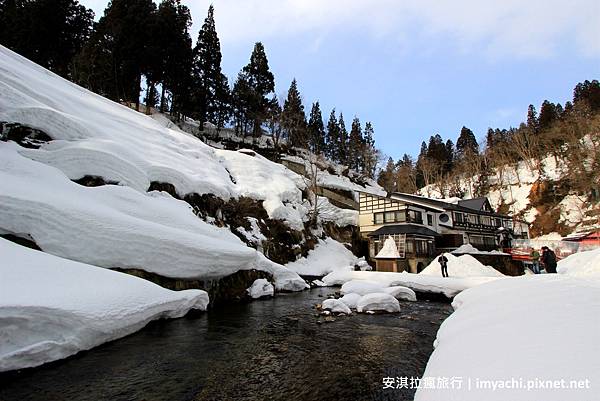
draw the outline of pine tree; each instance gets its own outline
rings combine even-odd
[[[380,171],[377,181],[379,185],[380,185],[385,189],[388,194],[394,192],[396,188],[396,184],[395,180],[396,176],[396,166],[392,158],[389,156],[385,169]]]
[[[542,131],[550,128],[555,121],[559,119],[559,114],[556,105],[552,103],[545,99],[541,106],[539,115],[538,120],[538,127],[540,131]]]
[[[537,133],[538,125],[537,116],[537,112],[535,108],[531,103],[528,107],[527,118],[527,126],[533,133]]]
[[[340,134],[339,131],[339,127],[335,111],[333,108],[330,115],[327,126],[327,142],[326,146],[327,150],[327,155],[332,161],[337,162],[341,162],[338,158],[338,151]]]
[[[325,141],[326,139],[325,134],[325,130],[322,115],[320,108],[319,102],[317,101],[312,104],[308,125],[307,127],[308,131],[308,135],[310,143],[310,149],[313,153],[317,154],[321,154],[325,152]]]
[[[471,130],[464,126],[463,126],[456,144],[456,151],[458,158],[463,158],[469,154],[479,154],[479,146],[475,137],[475,136]]]
[[[253,123],[253,135],[260,136],[262,132],[261,129],[262,124],[268,116],[268,112],[271,106],[271,101],[267,96],[273,92],[275,87],[274,77],[269,68],[267,57],[262,43],[257,42],[251,55],[249,64],[242,69],[245,75],[250,89],[250,102],[248,110],[248,115]]]
[[[350,168],[359,171],[359,167],[363,164],[362,156],[363,158],[363,151],[364,141],[360,121],[358,117],[355,117],[352,122],[351,129],[349,137],[348,150],[348,164]]]
[[[124,100],[136,103],[139,107],[139,99],[142,74],[149,74],[153,64],[149,45],[152,38],[147,32],[151,32],[156,7],[152,0],[112,0],[97,25],[94,33],[84,52],[85,58],[78,57],[78,66],[90,74],[77,79],[88,83],[93,87],[101,87],[101,92],[114,100]],[[107,83],[98,82],[102,77],[95,74],[95,65],[100,62],[99,67],[104,74],[109,74]],[[91,67],[86,66],[87,62],[92,63]]]
[[[306,123],[306,118],[300,94],[297,88],[297,82],[294,78],[288,91],[287,98],[284,103],[283,110],[281,114],[281,124],[288,137],[290,145],[295,147],[308,149],[308,143]]]
[[[346,129],[343,115],[340,111],[340,113],[338,121],[339,127],[338,135],[337,156],[339,163],[348,166],[348,133]]]
[[[34,1],[18,0],[0,1],[0,43],[35,62],[66,78],[72,78],[72,62],[74,57],[82,48],[91,35],[94,13],[82,5],[76,0],[38,0]]]
[[[446,142],[445,146],[446,150],[446,158],[447,156],[446,162],[444,168],[444,172],[447,173],[451,172],[454,166],[455,151],[453,141],[449,139]]]
[[[363,164],[362,169],[362,173],[369,177],[373,179],[377,165],[377,160],[378,156],[377,151],[375,147],[374,134],[374,130],[371,122],[367,122],[365,125],[364,134],[364,143],[362,161]]]
[[[154,21],[154,28],[150,45],[151,65],[147,78],[150,84],[161,84],[160,111],[164,112],[166,108],[166,92],[172,95],[171,113],[191,113],[193,106],[189,96],[192,84],[192,57],[191,38],[189,34],[189,29],[191,25],[191,15],[189,9],[185,6],[180,4],[178,0],[163,0],[159,5]]]
[[[253,93],[247,74],[240,72],[237,78],[232,91],[232,106],[236,133],[246,136],[249,132],[249,127],[252,119],[251,110],[253,99]]]
[[[227,116],[227,106],[229,102],[229,88],[226,77],[222,72],[221,65],[222,58],[219,39],[216,30],[214,16],[214,7],[210,5],[207,16],[201,29],[198,36],[197,44],[194,50],[193,75],[194,75],[194,95],[196,110],[194,114],[201,123],[201,128],[206,120],[221,128]]]

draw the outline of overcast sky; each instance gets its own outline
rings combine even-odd
[[[544,99],[563,103],[571,98],[574,85],[584,79],[600,79],[600,0],[505,0],[499,1],[457,0],[214,0],[215,18],[222,47],[224,71],[231,81],[248,61],[254,42],[261,41],[265,46],[270,66],[275,75],[277,95],[285,95],[292,79],[296,78],[308,112],[313,101],[320,100],[325,120],[333,107],[344,113],[347,128],[355,114],[363,121],[373,121],[377,147],[396,159],[404,153],[418,154],[421,142],[437,132],[455,142],[461,127],[465,125],[473,130],[478,138],[483,137],[488,127],[508,128],[524,120],[528,104],[533,103],[537,109]],[[194,41],[206,15],[210,0],[182,0],[191,10],[194,23],[191,34]],[[107,0],[79,0],[94,10],[98,19],[107,4]]]

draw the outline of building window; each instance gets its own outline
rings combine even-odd
[[[488,226],[492,225],[491,224],[491,218],[488,216],[482,216],[480,217],[481,221],[481,224]]]
[[[405,222],[406,220],[406,215],[405,211],[390,211],[388,212],[382,212],[374,214],[374,223],[377,224]]]
[[[433,226],[433,216],[431,214],[427,214],[427,223],[429,226]]]
[[[408,222],[416,223],[421,224],[423,223],[422,214],[420,211],[410,210],[408,212]]]
[[[478,224],[478,222],[477,215],[469,214],[467,216],[467,221],[471,224]]]
[[[462,223],[463,221],[463,214],[461,213],[455,213],[455,221],[458,223]]]

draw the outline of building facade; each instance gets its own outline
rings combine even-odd
[[[479,198],[467,200],[459,200],[455,203],[447,202],[404,193],[392,193],[386,197],[365,193],[359,193],[359,224],[361,235],[369,240],[369,257],[376,262],[378,270],[419,272],[430,263],[434,256],[442,252],[449,252],[465,244],[470,244],[480,250],[485,251],[497,249],[501,246],[509,245],[512,238],[528,238],[528,224],[518,221],[513,221],[512,217],[494,212],[487,198]],[[379,263],[376,257],[388,237],[392,237],[396,244],[399,256],[394,268],[384,267],[392,265],[388,261]]]

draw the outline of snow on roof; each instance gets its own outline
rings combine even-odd
[[[388,236],[384,243],[383,247],[375,257],[377,259],[382,259],[386,258],[391,259],[395,259],[400,257],[395,241],[391,236]]]

